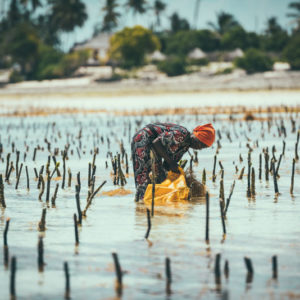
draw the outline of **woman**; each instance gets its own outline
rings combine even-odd
[[[137,132],[133,137],[131,145],[135,184],[137,189],[136,196],[136,201],[143,199],[146,188],[151,181],[149,175],[151,171],[151,166],[150,149],[154,150],[155,156],[155,168],[156,182],[161,183],[166,177],[166,171],[171,170],[174,172],[178,172],[178,161],[182,158],[183,154],[187,152],[190,147],[198,150],[209,147],[213,144],[215,137],[215,131],[212,124],[208,124],[196,127],[191,134],[185,127],[179,125],[168,123],[155,123],[153,124],[149,124]],[[162,163],[162,158],[164,159],[164,163]]]

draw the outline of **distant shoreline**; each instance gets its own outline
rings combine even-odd
[[[90,78],[86,77],[55,80],[38,82],[39,81],[31,81],[14,84],[8,84],[0,89],[0,99],[11,96],[15,97],[30,96],[69,96],[79,97],[83,96],[87,97],[100,96],[119,96],[142,95],[177,93],[199,93],[203,92],[207,93],[216,92],[244,92],[276,90],[300,90],[300,71],[283,71],[279,72],[271,72],[259,73],[251,75],[238,76],[232,74],[213,76],[205,76],[197,74],[192,74],[174,77],[159,79],[126,79],[118,82],[96,83]]]

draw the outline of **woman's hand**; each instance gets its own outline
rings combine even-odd
[[[170,169],[171,171],[175,173],[180,173],[180,171],[179,171],[177,163],[173,161],[170,165],[169,163]]]
[[[156,153],[159,157],[163,158],[168,165],[171,171],[176,172],[174,173],[179,173],[178,166],[176,162],[169,157],[166,150],[162,144],[160,140],[154,140],[152,144],[152,146]]]

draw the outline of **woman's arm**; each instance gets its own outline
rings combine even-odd
[[[172,171],[177,173],[179,172],[177,163],[169,157],[165,148],[162,144],[160,140],[158,139],[157,139],[153,141],[152,146],[152,147],[158,155],[164,159],[168,164],[171,170]]]

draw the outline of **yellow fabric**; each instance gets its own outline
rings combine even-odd
[[[159,184],[155,184],[155,205],[165,205],[171,202],[177,202],[184,201],[188,200],[189,190],[186,183],[184,171],[179,167],[180,174],[175,173],[169,170],[166,180]],[[144,197],[144,201],[146,205],[151,205],[152,201],[152,184],[148,184]]]

